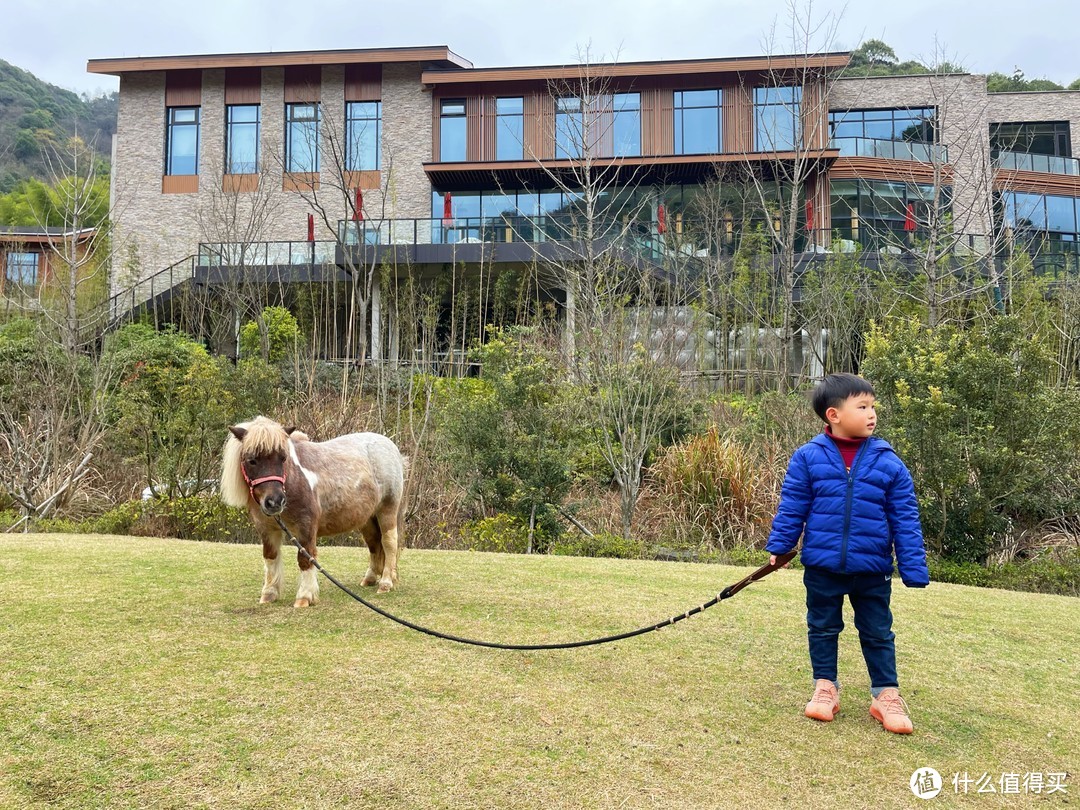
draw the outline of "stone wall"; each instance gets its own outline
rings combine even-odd
[[[162,193],[165,147],[165,72],[131,73],[122,78],[113,170],[114,216],[117,247],[109,286],[114,294],[197,252],[200,242],[239,241],[304,241],[307,237],[307,214],[315,213],[317,241],[333,240],[336,221],[345,218],[352,192],[342,190],[340,161],[332,156],[343,152],[345,126],[344,67],[325,66],[322,72],[320,188],[314,193],[283,190],[284,140],[284,69],[264,68],[262,72],[259,191],[242,193],[232,199],[222,192],[225,132],[224,70],[203,71],[198,191],[193,193]],[[429,218],[431,209],[431,187],[423,168],[431,153],[431,95],[420,85],[420,64],[385,64],[382,91],[383,111],[381,188],[363,191],[367,218]],[[328,224],[315,209],[315,205],[326,210]],[[260,216],[252,217],[252,208],[263,210]]]
[[[1073,154],[1075,157],[1080,149],[1080,91],[1050,91],[1042,92],[1000,93],[988,94],[989,104],[988,116],[990,123],[1056,121],[1068,121]]]

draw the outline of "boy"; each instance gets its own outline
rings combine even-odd
[[[829,723],[839,711],[837,660],[844,594],[849,598],[871,682],[870,714],[892,733],[909,734],[914,729],[898,687],[890,600],[894,550],[901,579],[906,587],[925,588],[930,579],[911,474],[887,442],[872,435],[877,423],[874,390],[868,381],[853,374],[830,374],[814,390],[812,400],[815,412],[825,423],[825,431],[794,452],[783,484],[780,503],[766,548],[774,557],[794,549],[801,536],[807,609],[808,636],[815,691],[805,710],[806,717]]]

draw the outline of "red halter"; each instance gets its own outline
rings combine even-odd
[[[252,499],[255,500],[254,492],[253,491],[254,487],[260,484],[271,481],[276,481],[281,482],[284,494],[286,480],[284,466],[281,476],[264,476],[251,481],[242,463],[241,464],[241,471],[244,478],[249,485],[249,494]]]

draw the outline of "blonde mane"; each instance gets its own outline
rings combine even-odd
[[[223,449],[223,454],[220,493],[223,501],[229,506],[242,507],[247,505],[249,491],[241,469],[242,455],[259,456],[275,453],[287,454],[289,436],[280,424],[263,416],[259,416],[249,422],[241,423],[235,426],[247,430],[243,443],[230,433]]]

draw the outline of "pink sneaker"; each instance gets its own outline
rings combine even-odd
[[[906,704],[896,688],[886,688],[877,697],[872,699],[870,714],[882,724],[885,730],[899,734],[910,734],[913,730],[913,724],[910,718]]]
[[[815,684],[815,690],[813,696],[805,709],[805,715],[810,718],[825,722],[831,722],[840,710],[840,706],[837,687],[829,679],[818,679]]]

